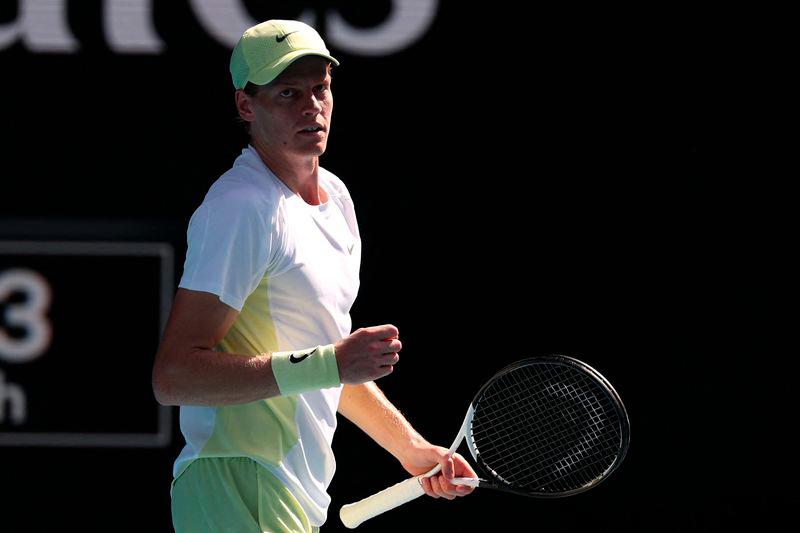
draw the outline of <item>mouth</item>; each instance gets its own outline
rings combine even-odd
[[[311,125],[304,128],[298,131],[298,133],[303,134],[318,134],[326,131],[325,127],[321,125],[317,124],[315,125]]]

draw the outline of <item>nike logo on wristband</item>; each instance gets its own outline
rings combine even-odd
[[[296,357],[295,354],[291,354],[289,358],[290,362],[293,363],[298,363],[302,361],[312,354],[318,349],[316,347],[315,349],[299,357]]]

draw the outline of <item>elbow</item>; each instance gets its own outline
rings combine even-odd
[[[152,387],[155,399],[160,405],[167,406],[175,406],[179,405],[174,394],[173,380],[170,378],[170,374],[163,363],[159,363],[158,359],[153,369],[152,378]]]
[[[174,406],[178,404],[170,397],[168,388],[161,381],[157,381],[154,377],[153,384],[153,390],[154,396],[156,400],[160,405],[165,406]]]

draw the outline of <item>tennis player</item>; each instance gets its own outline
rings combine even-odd
[[[177,532],[316,531],[325,522],[330,501],[327,491],[336,467],[331,447],[339,411],[398,459],[407,471],[416,476],[441,463],[442,473],[424,481],[427,495],[452,499],[473,489],[448,483],[453,477],[476,475],[460,455],[449,456],[446,448],[431,444],[418,434],[373,382],[392,372],[402,346],[396,326],[386,324],[351,331],[350,310],[358,291],[361,244],[352,200],[342,180],[318,165],[330,134],[332,111],[331,70],[337,63],[314,28],[297,21],[270,20],[246,30],[233,51],[230,64],[238,113],[249,129],[250,142],[227,171],[213,185],[189,221],[187,255],[179,288],[154,364],[153,385],[159,403],[180,406],[180,423],[186,444],[175,462],[171,489],[173,524]]]

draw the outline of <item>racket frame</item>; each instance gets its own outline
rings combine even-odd
[[[461,430],[477,470],[482,476],[478,478],[477,487],[489,488],[524,496],[539,498],[559,498],[571,496],[589,490],[607,478],[622,462],[627,452],[630,441],[630,421],[620,396],[608,380],[594,368],[584,362],[569,356],[558,354],[551,354],[519,360],[503,368],[484,384],[472,400],[468,413]],[[503,481],[499,475],[495,475],[481,458],[471,430],[474,413],[484,393],[502,376],[534,362],[538,363],[547,362],[572,366],[588,374],[607,395],[618,415],[620,428],[620,450],[612,464],[607,467],[605,471],[587,484],[575,489],[556,493],[518,490]],[[464,484],[474,485],[470,478],[464,478]],[[462,434],[453,445],[457,448]],[[451,455],[455,449],[451,447]],[[462,478],[453,480],[460,482]]]

